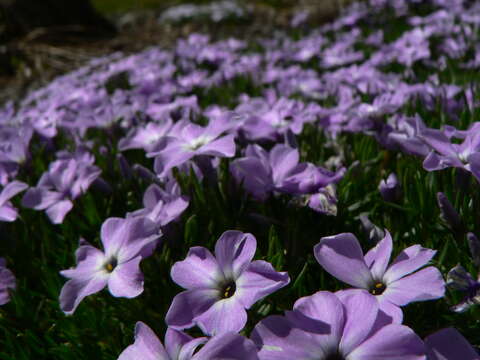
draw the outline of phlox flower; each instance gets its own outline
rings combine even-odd
[[[16,289],[16,281],[15,277],[11,271],[6,267],[6,260],[0,257],[0,305],[4,305],[10,301],[10,291]]]
[[[386,359],[393,360],[420,360],[425,359],[425,352],[424,345],[420,338],[408,327],[398,324],[385,323],[377,301],[363,290],[355,293],[337,295],[326,291],[319,291],[313,295],[301,298],[294,303],[293,311],[287,312],[285,317],[276,315],[268,317],[257,324],[252,334],[252,339],[260,347],[259,356],[260,360],[360,360]]]
[[[315,258],[326,271],[340,280],[358,288],[367,290],[378,300],[381,310],[391,316],[395,321],[400,322],[403,316],[401,311],[398,307],[406,305],[412,302],[430,300],[443,297],[445,290],[445,284],[441,274],[437,268],[430,266],[419,271],[415,271],[428,263],[437,252],[417,245],[411,246],[403,250],[389,266],[392,249],[392,239],[387,230],[385,237],[364,256],[359,243],[355,236],[349,232],[322,238],[314,248]]]
[[[205,155],[220,157],[234,157],[236,148],[233,134],[222,136],[223,133],[229,129],[230,125],[221,119],[214,119],[205,127],[186,121],[180,121],[175,124],[167,136],[163,137],[154,148],[148,154],[149,157],[155,157],[155,162],[154,167],[157,174],[161,177],[165,177],[172,168],[180,166],[196,156]]]
[[[432,171],[444,169],[448,167],[458,167],[470,171],[480,182],[480,121],[472,124],[468,131],[465,133],[462,144],[454,144],[444,131],[436,129],[425,128],[421,131],[420,135],[423,141],[431,147],[431,151],[425,159],[422,166],[428,171]]]
[[[142,259],[151,255],[156,246],[156,241],[159,236],[156,225],[148,219],[143,217],[132,217],[127,219],[117,218],[109,218],[102,224],[100,237],[105,251],[100,250],[83,241],[76,252],[77,267],[61,271],[62,275],[70,279],[66,282],[61,291],[59,300],[62,311],[71,315],[84,297],[100,291],[107,286],[111,294],[116,297],[134,298],[143,292],[143,275],[140,270],[139,264]]]
[[[428,336],[425,340],[425,344],[427,348],[427,360],[479,360],[480,356],[462,335],[458,331],[453,328],[446,328]]]
[[[22,182],[18,181],[12,181],[5,186],[0,193],[0,221],[11,222],[16,220],[18,215],[18,211],[12,204],[9,200],[16,195],[21,192],[28,188],[28,185]]]
[[[50,164],[48,171],[42,175],[36,187],[31,188],[27,191],[22,199],[22,205],[28,208],[32,208],[36,210],[45,210],[50,220],[55,224],[61,224],[68,213],[73,207],[73,201],[88,190],[90,186],[100,175],[101,169],[87,161],[82,160],[82,158],[59,159]]]
[[[124,350],[120,355],[118,360],[137,360],[141,359],[148,360],[223,360],[227,359],[232,360],[258,360],[257,350],[252,341],[240,335],[230,332],[221,334],[209,339],[205,337],[197,338],[193,338],[183,332],[169,328],[166,333],[164,347],[155,334],[147,325],[142,322],[137,322],[135,329],[135,342]],[[198,351],[196,351],[200,345],[205,345]]]
[[[447,276],[447,280],[446,284],[449,289],[463,292],[465,295],[464,299],[459,303],[451,307],[451,310],[459,313],[468,310],[471,306],[480,304],[480,276],[475,280],[472,275],[465,270],[461,265],[457,265],[448,272]]]
[[[143,198],[143,202],[144,208],[138,210],[128,215],[131,216],[145,216],[154,222],[157,226],[162,227],[179,217],[188,206],[189,202],[187,197],[180,194],[180,189],[177,183],[172,180],[166,185],[168,186],[166,190],[155,184],[150,185],[145,192]]]
[[[246,190],[256,198],[263,200],[272,192],[280,192],[295,195],[300,195],[318,192],[322,188],[332,183],[338,182],[343,176],[346,169],[342,168],[335,172],[316,166],[310,163],[299,163],[300,154],[298,150],[287,145],[281,144],[277,144],[268,152],[258,145],[248,145],[245,152],[246,156],[235,160],[231,163],[230,170],[238,183],[242,183]]]
[[[276,272],[270,263],[260,260],[252,261],[256,248],[256,239],[250,234],[246,234],[239,231],[225,231],[215,245],[215,256],[207,249],[203,247],[191,247],[185,260],[175,263],[171,270],[171,278],[186,290],[175,296],[166,316],[166,321],[169,326],[180,330],[198,325],[204,333],[211,335],[233,331],[238,332],[244,327],[247,321],[247,314],[245,310],[251,307],[254,303],[288,284],[290,280],[287,272]]]

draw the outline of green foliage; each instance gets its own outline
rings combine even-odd
[[[59,310],[58,297],[64,281],[58,271],[75,265],[74,255],[80,236],[100,248],[99,230],[103,221],[109,217],[122,216],[141,207],[142,196],[149,183],[138,177],[118,177],[116,130],[113,126],[106,132],[89,131],[87,136],[106,146],[106,151],[95,147],[96,164],[103,169],[102,176],[111,187],[111,192],[94,189],[76,201],[74,208],[62,225],[52,225],[43,212],[21,209],[21,219],[13,223],[0,223],[0,254],[6,254],[7,262],[19,281],[11,302],[0,308],[0,360],[54,359],[59,360],[116,359],[119,353],[132,341],[135,321],[144,321],[161,337],[165,330],[164,317],[173,297],[181,290],[169,277],[170,268],[177,261],[184,259],[191,245],[211,248],[224,230],[235,229],[251,233],[257,238],[258,246],[255,258],[271,262],[278,271],[289,271],[291,282],[289,286],[259,302],[249,310],[249,322],[244,332],[247,336],[256,322],[267,315],[280,313],[291,308],[295,300],[321,290],[339,290],[347,287],[323,271],[313,257],[313,247],[321,237],[350,231],[359,238],[365,251],[373,246],[361,226],[360,215],[366,214],[373,223],[390,231],[394,239],[396,252],[414,244],[438,250],[433,262],[444,274],[458,262],[475,274],[476,270],[469,257],[465,231],[480,233],[480,199],[479,184],[473,180],[462,187],[458,186],[459,171],[454,169],[428,173],[422,168],[421,159],[382,148],[374,138],[361,134],[340,134],[335,142],[345,155],[346,176],[338,185],[338,213],[335,217],[318,214],[307,208],[297,206],[288,196],[272,197],[262,204],[247,196],[239,185],[233,183],[228,170],[229,160],[222,160],[217,183],[198,179],[193,171],[188,174],[175,173],[182,192],[190,198],[190,205],[179,221],[168,228],[155,255],[142,262],[142,270],[145,275],[145,292],[136,299],[113,298],[106,290],[83,300],[73,316],[66,316]],[[478,330],[480,307],[476,306],[464,314],[449,313],[448,306],[460,300],[458,294],[449,293],[446,298],[426,303],[416,303],[405,308],[405,322],[422,337],[442,327],[455,326],[474,344],[479,345]],[[224,86],[197,92],[202,108],[213,103],[231,107],[235,105],[239,94],[247,92],[253,96],[262,93],[249,78],[236,78]],[[320,129],[309,125],[298,138],[302,159],[321,165],[337,152],[329,143],[330,139]],[[35,141],[31,160],[18,179],[34,185],[55,156]],[[455,232],[441,219],[436,201],[436,193],[442,191],[446,194],[462,217],[465,232]],[[378,183],[392,172],[396,172],[402,188],[402,198],[397,204],[383,201],[378,190]],[[407,109],[411,114],[419,113],[428,125],[438,127],[450,121],[440,103],[434,110],[427,110],[413,102]],[[477,76],[450,64],[441,76],[460,83]],[[138,151],[127,151],[126,156],[130,164],[138,163],[151,168],[153,162]],[[459,123],[464,129],[478,117],[480,109],[462,112]],[[62,136],[55,140],[60,147],[73,146]],[[397,37],[403,30],[401,22],[388,25],[400,31],[390,36]],[[415,67],[416,75],[427,77],[428,69]],[[121,77],[114,87],[127,86]],[[125,2],[115,2],[119,9]],[[106,0],[100,6],[110,6]],[[145,0],[143,4],[155,3]]]

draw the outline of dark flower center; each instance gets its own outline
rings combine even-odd
[[[111,258],[104,266],[105,270],[110,273],[114,270],[117,265],[117,259],[115,258]]]
[[[386,285],[380,282],[378,282],[370,289],[371,294],[376,295],[380,295],[385,291],[386,287]]]
[[[329,354],[331,355],[327,356],[325,360],[345,360],[345,359],[342,355],[338,353],[333,353],[335,354]]]
[[[234,281],[231,281],[227,283],[221,288],[221,297],[224,299],[229,298],[233,296],[236,290],[236,285]]]

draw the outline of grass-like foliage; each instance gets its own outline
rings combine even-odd
[[[201,246],[213,251],[218,238],[228,229],[254,234],[258,244],[254,259],[269,262],[275,270],[288,272],[290,284],[256,302],[248,311],[248,321],[240,333],[248,338],[261,319],[291,310],[296,300],[323,290],[334,292],[351,287],[329,274],[314,257],[313,247],[324,237],[350,232],[357,236],[365,253],[389,231],[393,239],[393,257],[414,243],[437,251],[430,264],[444,276],[459,263],[476,278],[478,269],[466,238],[469,232],[480,236],[480,141],[478,84],[480,6],[470,1],[372,1],[351,6],[336,21],[316,29],[299,15],[291,28],[279,30],[268,39],[227,40],[214,43],[199,34],[178,41],[174,49],[153,49],[128,57],[118,54],[97,60],[18,101],[6,105],[0,114],[0,179],[4,187],[16,179],[30,186],[24,195],[12,198],[10,206],[20,210],[16,221],[0,222],[0,252],[16,279],[16,289],[7,289],[12,299],[0,308],[0,360],[56,359],[115,359],[132,341],[136,321],[147,323],[161,339],[167,328],[165,317],[174,297],[183,290],[169,275],[174,264],[185,259],[191,247]],[[162,234],[152,256],[143,258],[140,265],[144,278],[144,291],[135,298],[115,297],[106,289],[85,298],[72,315],[64,315],[58,299],[66,280],[59,271],[76,267],[75,253],[81,237],[98,249],[103,249],[100,229],[107,218],[123,217],[145,207],[143,193],[154,183],[168,192],[168,183],[176,183],[176,195],[188,198],[188,207],[173,219],[157,227]],[[404,323],[422,339],[445,327],[454,327],[474,346],[479,346],[480,306],[474,305],[462,312],[451,311],[467,294],[447,289],[444,297],[402,307]],[[26,199],[43,186],[38,179],[50,171],[54,162],[70,160],[90,166],[90,172],[102,171],[75,196],[70,188],[61,193],[74,206],[56,221]],[[339,177],[301,190],[292,178],[270,181],[259,197],[263,170],[253,167],[238,176],[239,161],[255,161],[247,146],[261,146],[267,154],[280,144],[299,154],[299,162],[311,165],[312,176]],[[209,142],[233,136],[234,153],[201,151]],[[223,130],[185,140],[186,128],[218,125]],[[398,181],[392,198],[378,190],[380,182],[394,172]],[[439,205],[438,193],[445,194],[456,214]],[[180,152],[193,152],[191,157],[168,165]],[[150,123],[166,127],[162,130],[148,128],[145,135],[137,135]],[[187,331],[193,336],[203,336],[196,326]],[[87,153],[92,160],[78,160]],[[322,205],[313,206],[317,196]]]

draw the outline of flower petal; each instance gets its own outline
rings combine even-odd
[[[209,143],[203,146],[196,151],[196,155],[208,155],[220,157],[233,157],[235,154],[236,148],[234,139],[234,135],[227,135]]]
[[[436,252],[435,250],[424,248],[419,245],[414,245],[405,249],[398,255],[394,261],[387,270],[384,275],[383,280],[388,284],[401,278],[415,271],[421,267],[425,265],[432,259]]]
[[[206,311],[218,300],[218,290],[208,289],[194,289],[192,290],[188,290],[180,293],[175,296],[165,317],[167,325],[179,330],[194,326],[194,318]]]
[[[215,255],[219,265],[224,274],[227,279],[235,280],[249,265],[256,251],[256,238],[251,234],[233,230],[231,230],[223,233],[215,245]]]
[[[259,358],[263,360],[293,360],[291,359],[302,360],[321,359],[325,357],[325,353],[316,341],[311,337],[310,333],[294,327],[287,319],[281,316],[269,316],[256,325],[252,333],[251,338],[260,349],[259,354]]]
[[[382,279],[389,262],[392,250],[392,239],[390,233],[385,229],[385,237],[373,248],[365,254],[365,261],[367,265],[370,269],[372,275],[375,280],[380,280]]]
[[[105,221],[101,229],[101,239],[105,249],[106,257],[116,257],[119,263],[125,262],[139,255],[146,257],[152,253],[156,244],[156,241],[159,236],[155,224],[147,218],[143,217],[131,217],[126,219],[116,218],[110,218]]]
[[[456,359],[469,360],[478,360],[480,357],[474,349],[462,335],[456,330],[452,328],[445,328],[429,336],[425,340],[425,345],[427,346],[428,358],[430,360],[452,360]]]
[[[286,272],[277,272],[269,262],[258,260],[251,263],[245,271],[239,277],[236,282],[236,290],[238,298],[246,309],[250,308],[255,302],[285,286],[290,282],[290,278]]]
[[[411,329],[402,325],[392,324],[384,327],[350,353],[347,358],[351,360],[425,360],[425,347],[422,341]]]
[[[19,193],[27,189],[28,185],[22,182],[18,181],[13,181],[9,183],[2,189],[2,190],[0,194],[0,207],[6,202]]]
[[[329,273],[342,281],[359,288],[368,289],[373,281],[372,276],[365,262],[362,250],[356,237],[350,233],[344,233],[336,235],[321,238],[320,242],[314,248],[315,257],[322,267]]]
[[[0,206],[0,221],[8,222],[12,222],[16,220],[18,215],[18,209],[14,208],[11,202],[7,202]]]
[[[23,207],[32,208],[36,210],[43,210],[49,207],[62,199],[62,195],[58,192],[48,190],[47,188],[41,187],[34,188],[30,188],[24,195],[22,199],[21,203]]]
[[[135,328],[135,342],[124,350],[119,356],[118,360],[136,360],[140,359],[145,360],[170,360],[170,359],[159,339],[151,329],[147,325],[142,322],[137,322]]]
[[[194,321],[206,335],[214,335],[229,332],[238,332],[243,329],[247,321],[247,314],[242,304],[234,296],[230,298],[217,301],[206,311],[194,318]]]
[[[382,295],[383,298],[399,306],[403,306],[411,302],[418,301],[422,301],[435,299],[443,297],[445,292],[445,283],[441,274],[437,268],[433,267],[428,267],[415,273],[388,284],[386,289]]]
[[[89,278],[73,278],[65,283],[61,291],[59,298],[61,310],[68,315],[72,314],[81,301],[87,296],[101,291],[107,285],[107,277],[99,275]]]
[[[345,309],[345,324],[343,330],[343,335],[339,347],[342,353],[346,354],[352,351],[367,338],[370,333],[371,333],[379,313],[379,308],[378,301],[372,295],[365,291],[359,291],[356,293],[342,293],[345,295],[339,297]]]
[[[49,218],[53,224],[61,224],[68,213],[73,208],[73,204],[70,200],[66,199],[67,200],[62,200],[54,204],[47,209],[46,212]]]
[[[297,327],[309,332],[315,333],[316,342],[322,345],[322,348],[326,349],[337,348],[341,340],[343,330],[345,323],[345,314],[343,305],[339,298],[334,294],[326,291],[320,291],[312,295],[298,299],[294,304],[293,311],[286,314],[288,319]],[[325,331],[326,328],[330,328],[328,332]]]
[[[257,350],[255,344],[250,340],[238,334],[231,332],[227,333],[221,334],[210,339],[207,343],[197,354],[192,357],[192,360],[226,360],[224,359],[233,360],[258,360]]]
[[[118,264],[110,274],[108,281],[108,287],[111,294],[116,297],[134,298],[142,293],[144,288],[143,274],[140,269],[139,265],[142,258],[140,255],[135,258],[125,263]]]
[[[192,289],[200,287],[214,288],[223,276],[216,259],[212,255],[209,250],[203,247],[191,247],[185,260],[177,262],[171,267],[171,277],[174,282],[186,289]]]

